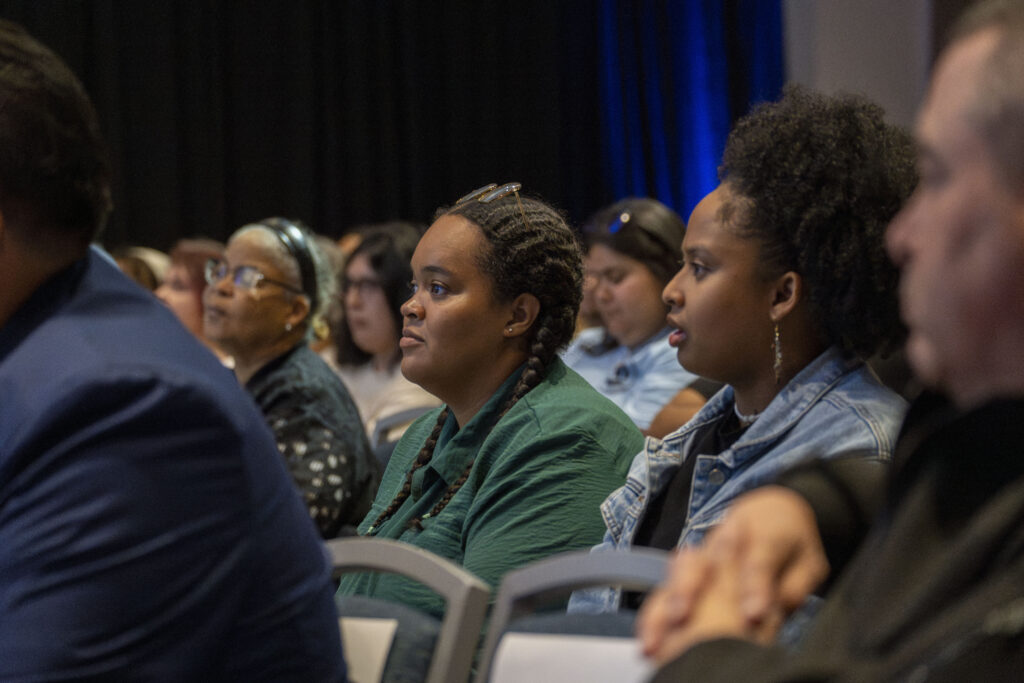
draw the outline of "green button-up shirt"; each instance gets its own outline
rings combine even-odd
[[[643,448],[643,438],[629,417],[556,358],[543,381],[521,399],[492,429],[491,424],[510,394],[520,374],[515,372],[461,430],[450,414],[438,440],[431,462],[414,473],[410,497],[372,534],[413,544],[459,563],[496,589],[505,572],[559,552],[590,547],[600,542],[605,528],[598,507],[611,491],[622,485],[631,460]],[[401,602],[440,617],[444,612],[443,600],[426,587],[392,574],[349,574],[342,579],[338,595],[365,595]],[[410,466],[435,425],[440,408],[416,421],[397,444],[370,512],[358,528],[364,535],[402,486]],[[428,513],[475,457],[470,477],[437,516],[422,520],[423,531],[406,528],[409,518]]]

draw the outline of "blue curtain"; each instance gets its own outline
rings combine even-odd
[[[615,196],[654,196],[686,217],[694,205],[717,185],[717,166],[732,122],[757,101],[776,99],[783,85],[781,0],[601,0],[599,19],[600,93],[602,104],[602,126],[609,182]]]

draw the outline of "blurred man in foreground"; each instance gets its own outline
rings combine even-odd
[[[313,525],[300,502],[262,418],[231,375],[174,319],[173,314],[89,247],[110,212],[109,168],[92,107],[80,84],[60,59],[14,24],[0,21],[0,680],[210,680],[341,681],[345,676],[327,566]]]

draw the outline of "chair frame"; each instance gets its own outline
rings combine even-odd
[[[621,586],[623,590],[645,590],[657,585],[664,579],[670,554],[665,551],[635,546],[629,550],[608,550],[593,552],[585,550],[565,552],[530,564],[506,574],[500,585],[480,661],[480,667],[474,683],[487,683],[492,661],[503,633],[511,621],[534,611],[537,606],[577,589],[604,585]]]
[[[360,571],[378,571],[394,573],[420,582],[442,596],[446,602],[446,608],[425,683],[456,683],[468,680],[478,639],[486,616],[490,587],[476,576],[450,561],[423,549],[391,539],[354,537],[328,540],[325,544],[332,562],[332,576],[336,581],[342,574]],[[475,634],[468,640],[464,634]]]

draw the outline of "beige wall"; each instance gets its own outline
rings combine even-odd
[[[787,79],[826,92],[846,91],[862,93],[882,105],[893,122],[909,126],[913,124],[914,114],[925,91],[930,64],[932,0],[783,0],[783,10]]]

